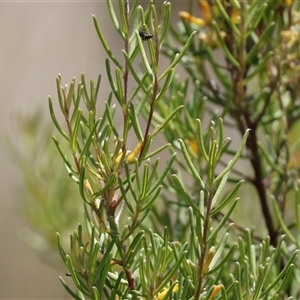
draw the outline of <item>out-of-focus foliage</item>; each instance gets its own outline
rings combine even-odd
[[[299,187],[299,109],[300,49],[299,36],[300,28],[299,1],[206,0],[186,1],[186,11],[179,12],[178,23],[173,28],[170,24],[171,3],[158,4],[151,0],[144,10],[138,1],[117,0],[117,5],[110,0],[106,0],[107,8],[114,28],[124,43],[122,60],[117,59],[117,50],[111,49],[102,32],[102,24],[94,17],[95,28],[106,55],[106,74],[111,90],[103,109],[99,110],[97,101],[101,88],[101,79],[86,84],[84,73],[77,84],[74,79],[69,86],[63,88],[61,75],[57,76],[58,105],[49,97],[50,114],[58,133],[53,140],[67,172],[55,174],[50,189],[54,189],[63,200],[58,204],[53,200],[48,218],[52,220],[55,209],[81,209],[84,220],[70,237],[70,247],[63,246],[61,239],[67,226],[63,217],[57,235],[60,255],[76,288],[71,288],[63,277],[60,278],[65,289],[76,299],[299,299],[299,267],[300,198]],[[76,197],[62,194],[59,177],[68,174],[77,188]],[[256,212],[247,216],[246,220],[236,221],[237,206]],[[247,229],[244,222],[258,219],[256,215],[262,215],[261,224]],[[81,205],[74,207],[68,205],[70,199],[81,197]],[[165,69],[160,63],[163,54],[171,60]],[[185,79],[176,71],[179,64],[186,70]],[[60,122],[54,106],[58,106],[65,122]],[[164,136],[165,144],[157,145],[157,135]],[[163,151],[169,155],[166,163],[159,160]],[[136,142],[134,147],[128,146],[129,135]],[[230,128],[233,138],[238,132],[238,138],[231,139],[226,136]],[[47,162],[48,152],[43,154]],[[255,230],[256,226],[264,230]]]

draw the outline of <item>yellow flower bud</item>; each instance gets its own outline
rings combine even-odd
[[[215,286],[215,287],[210,297],[209,296],[209,300],[211,300],[219,293],[222,288],[222,285],[219,285]]]
[[[200,8],[200,9],[202,12],[205,23],[209,23],[212,19],[212,16],[210,6],[208,2],[209,1],[203,0],[198,0],[198,4]]]
[[[209,250],[209,251],[206,258],[205,259],[203,268],[202,273],[203,274],[207,273],[207,272],[209,269],[210,264],[215,254],[215,247],[211,247]]]
[[[287,7],[288,5],[289,7],[293,4],[293,0],[284,0],[284,1]]]
[[[164,288],[162,292],[158,293],[157,300],[163,300],[165,296],[169,290],[169,288]],[[178,291],[179,287],[178,284],[174,284],[176,285],[174,286],[172,291],[174,292]]]
[[[185,139],[185,142],[188,147],[188,151],[189,150],[191,149],[194,154],[199,155],[199,150],[198,146],[197,141],[196,139]],[[190,154],[192,154],[191,152]]]
[[[93,191],[91,186],[88,180],[85,180],[84,183],[84,188],[91,194],[93,194]]]
[[[180,10],[179,14],[181,18],[191,23],[193,23],[197,25],[202,27],[203,26],[205,25],[205,21],[203,19],[195,17],[187,12],[181,11]]]
[[[142,147],[142,143],[140,142],[136,147],[133,152],[128,155],[128,157],[126,154],[126,159],[127,163],[131,163],[134,162],[135,158],[139,155]]]

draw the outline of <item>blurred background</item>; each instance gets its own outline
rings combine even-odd
[[[46,1],[32,1],[10,2],[2,1],[0,5],[0,38],[1,42],[0,55],[1,66],[0,79],[0,112],[1,144],[0,151],[1,173],[0,188],[1,192],[0,227],[1,252],[0,259],[0,299],[69,299],[58,279],[59,274],[64,276],[66,270],[62,264],[57,252],[41,251],[46,246],[30,233],[33,229],[26,219],[23,203],[25,196],[23,174],[25,169],[27,178],[31,179],[30,184],[40,188],[40,201],[52,199],[42,185],[43,173],[38,177],[35,168],[36,161],[43,156],[42,149],[47,146],[47,140],[52,146],[51,135],[42,137],[43,144],[34,136],[23,136],[22,130],[28,133],[35,130],[21,127],[38,127],[50,122],[48,107],[47,96],[51,95],[57,108],[56,84],[55,80],[59,72],[62,76],[62,84],[68,84],[74,76],[78,84],[81,72],[85,73],[87,80],[96,79],[99,74],[103,74],[100,95],[109,93],[105,78],[104,55],[93,25],[92,14],[96,15],[107,39],[114,50],[120,54],[119,37],[111,30],[112,26],[108,16],[105,0],[101,1]],[[173,23],[178,19],[178,11],[186,6],[184,1],[172,1]],[[34,114],[41,109],[40,118],[28,125],[25,120]],[[27,156],[27,148],[23,148],[25,139],[37,153]],[[21,158],[23,162],[23,172],[18,167]],[[62,163],[57,154],[52,160]],[[33,210],[32,215],[38,217],[40,212]],[[44,177],[51,186],[51,179]],[[13,147],[8,145],[7,140],[13,143]],[[98,101],[106,101],[106,96]],[[55,235],[53,231],[53,241],[55,244]],[[36,218],[36,224],[42,220]],[[142,1],[146,6],[149,1]],[[70,216],[64,215],[67,221]],[[43,225],[47,225],[47,219]]]
[[[1,173],[1,183],[0,236],[1,244],[0,267],[0,299],[67,299],[68,297],[59,281],[58,276],[65,273],[63,266],[59,264],[51,266],[51,262],[44,261],[35,245],[30,245],[30,241],[26,235],[29,225],[22,211],[22,185],[23,180],[22,175],[16,166],[17,158],[8,157],[2,137],[8,135],[17,147],[23,148],[22,142],[24,137],[19,136],[18,123],[20,117],[26,117],[34,114],[37,109],[44,111],[42,121],[50,122],[48,108],[47,95],[51,95],[56,107],[57,101],[55,79],[60,72],[63,84],[69,83],[74,76],[79,82],[81,72],[85,73],[88,79],[97,77],[101,72],[104,76],[104,55],[93,26],[92,14],[97,15],[105,33],[111,43],[115,37],[110,35],[110,28],[105,1],[83,2],[68,1],[56,2],[23,2],[1,2],[0,7],[0,38],[1,42],[0,57],[1,62],[0,83],[0,95],[1,107],[0,112],[1,144],[0,151]],[[29,169],[27,176],[31,176]],[[32,156],[27,158],[32,161]],[[33,167],[35,162],[31,161]]]

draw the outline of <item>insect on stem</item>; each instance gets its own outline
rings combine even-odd
[[[139,31],[139,34],[142,40],[145,41],[151,39],[153,36],[153,34],[147,33],[142,27]]]

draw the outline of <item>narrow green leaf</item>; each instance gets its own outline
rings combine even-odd
[[[151,38],[150,40],[146,40],[148,41],[146,42],[148,46],[150,58],[151,66],[153,70],[153,74],[154,73],[156,77],[157,76],[158,68],[158,64],[156,52],[156,44],[154,47],[154,42]],[[142,26],[145,27],[145,26],[146,25]],[[148,32],[148,29],[147,30]],[[155,33],[154,34],[155,36]]]
[[[145,109],[141,112],[144,112],[145,116],[148,115],[149,111],[149,103],[146,102],[150,99],[149,98],[146,94],[142,96],[139,103],[138,104],[138,105],[135,110],[137,115],[139,115],[143,107],[144,108],[148,108],[146,109]],[[150,92],[153,88],[153,85],[151,85],[153,84],[149,85],[148,89]]]
[[[75,120],[75,119],[77,116],[80,103],[80,102],[82,95],[82,84],[80,84],[82,83],[78,84],[78,87],[76,97],[74,97],[73,105],[74,103],[74,105],[70,121],[70,124],[74,124]]]
[[[101,298],[99,293],[96,287],[94,286],[92,286],[92,290],[94,297],[93,299],[96,300],[100,300]]]
[[[296,225],[298,233],[300,232],[300,191],[298,185],[295,189],[295,211]]]
[[[78,112],[74,126],[71,139],[71,147],[73,154],[77,153],[78,134],[80,124],[82,116],[82,110],[80,109],[79,108]]]
[[[139,4],[139,0],[134,0],[134,3],[131,4],[131,10],[129,15],[129,19],[132,19],[130,18],[135,17],[136,13],[136,9],[138,8]]]
[[[82,149],[80,154],[79,161],[81,161],[83,156],[89,157],[88,156],[89,148],[91,144],[95,137],[94,134],[96,129],[99,124],[100,120],[97,120],[89,135],[89,136],[85,142],[84,145],[83,149]]]
[[[135,167],[134,172],[135,176],[136,184],[138,187],[141,186],[141,176],[140,178],[139,170],[140,166],[137,157],[134,162],[134,169]]]
[[[130,103],[129,106],[130,107],[129,114],[132,126],[134,130],[136,136],[139,142],[141,142],[143,141],[143,137],[142,130],[141,130],[139,121],[137,116],[136,113],[133,103]]]
[[[270,153],[264,149],[264,148],[261,142],[259,140],[257,144],[261,152],[262,156],[266,159],[268,165],[279,174],[282,176],[284,176],[284,170],[280,168],[277,161],[276,162],[273,160],[274,156],[270,155]]]
[[[87,199],[85,195],[85,179],[86,181],[85,174],[85,168],[86,158],[84,155],[82,158],[82,162],[81,167],[79,181],[79,191],[82,198],[86,203],[90,205],[91,204]]]
[[[248,75],[247,75],[245,79],[243,79],[243,85],[245,85],[245,86],[258,74],[263,70],[270,59],[274,54],[274,52],[273,51],[269,51],[259,62],[255,67],[252,73]]]
[[[291,241],[294,244],[298,243],[297,242],[291,231],[288,228],[286,224],[281,215],[280,209],[276,199],[272,195],[271,199],[273,206],[275,214],[276,217],[278,222],[280,225],[280,227],[282,230],[287,236]]]
[[[217,162],[220,158],[222,154],[224,145],[224,140],[223,119],[221,118],[219,118],[217,124],[217,144],[218,146],[216,156],[216,160]]]
[[[82,284],[82,283],[79,279],[73,266],[72,263],[71,259],[69,255],[66,255],[66,264],[71,275],[73,282],[78,290],[86,296],[88,297],[90,296],[89,291],[88,291],[86,286]]]
[[[100,247],[100,243],[95,241],[95,242],[92,248],[91,246],[90,249],[88,257],[89,264],[87,268],[89,271],[88,285],[91,286],[92,286],[97,283],[97,278],[95,277],[95,273],[97,269],[98,258]]]
[[[95,103],[97,103],[99,88],[100,90],[101,79],[101,75],[99,75],[97,79],[97,82],[96,87],[94,91],[94,95],[95,101],[94,99]]]
[[[292,265],[293,267],[293,262],[294,262],[296,257],[299,253],[299,249],[296,249],[289,258],[284,267],[281,271],[272,281],[266,289],[265,288],[261,295],[261,296],[268,295],[269,292],[277,285],[279,281],[281,281],[283,277],[289,270]]]
[[[75,79],[73,79],[70,84],[69,91],[68,89],[68,94],[66,100],[65,104],[64,102],[65,110],[68,111],[69,111],[72,101],[74,91],[75,83]]]
[[[61,135],[68,141],[69,141],[69,137],[68,136],[63,130],[59,124],[55,116],[54,109],[53,110],[52,100],[50,96],[48,96],[48,100],[50,115],[53,122],[53,123]]]
[[[183,109],[185,107],[182,105],[178,106],[163,122],[163,123],[156,127],[152,133],[151,132],[151,137],[153,137],[159,133],[168,123],[176,114],[179,110]]]
[[[120,70],[122,70],[123,73],[124,71],[121,65],[113,54],[106,41],[100,28],[97,20],[95,15],[93,15],[93,20],[95,28],[97,32],[99,38],[104,49],[109,57]]]
[[[212,21],[212,24],[214,28],[217,35],[218,40],[219,44],[224,52],[224,53],[226,57],[234,66],[240,70],[241,67],[240,64],[232,54],[227,47],[225,43],[221,34],[220,29],[216,21]],[[230,23],[232,23],[231,20]]]
[[[112,173],[109,178],[109,181],[107,181],[104,187],[99,190],[99,191],[94,193],[92,197],[94,199],[98,198],[99,197],[103,194],[116,183],[116,181],[117,177],[115,173]]]
[[[141,212],[146,210],[151,209],[152,206],[154,202],[158,197],[160,194],[162,190],[162,184],[161,186],[157,186],[159,187],[154,191],[155,192],[151,194],[153,195],[149,195],[149,198],[144,197],[146,198],[144,199],[147,199],[147,201],[140,210]]]
[[[104,286],[107,279],[107,274],[110,268],[111,259],[112,255],[112,249],[115,244],[117,237],[114,237],[110,242],[105,250],[105,252],[99,264],[95,273],[95,279],[100,279],[98,285],[98,290],[101,294],[103,292]]]
[[[167,144],[166,144],[160,147],[149,153],[147,153],[146,157],[145,155],[145,160],[146,160],[152,157],[157,155],[157,154],[161,152],[167,148],[171,146],[171,144],[169,143]]]
[[[213,69],[215,74],[226,90],[227,91],[231,91],[232,89],[232,85],[228,78],[228,74],[226,72],[222,72],[222,68],[220,68],[220,64],[216,61],[216,56],[210,47],[207,47],[206,52],[207,50],[207,58],[210,63],[210,64]]]
[[[180,256],[176,262],[172,267],[168,273],[166,275],[160,284],[156,289],[156,293],[157,292],[161,291],[164,287],[166,287],[172,278],[175,273],[179,268],[180,267],[182,262],[185,258],[186,255],[188,251],[184,251]]]
[[[219,245],[220,251],[217,251],[210,265],[209,271],[205,274],[208,276],[212,274],[215,274],[224,267],[226,268],[227,263],[231,260],[233,255],[236,250],[237,246],[237,244],[232,245],[229,251],[224,255],[223,251],[225,247],[229,246],[228,245],[223,244],[223,243]],[[220,256],[222,256],[222,258],[219,263],[220,264],[216,264]]]
[[[114,26],[116,30],[119,34],[124,41],[125,39],[125,37],[123,33],[120,28],[119,24],[118,19],[115,13],[113,4],[111,0],[107,0],[106,2],[108,7],[108,11],[110,15],[110,17]]]
[[[85,78],[85,74],[83,73],[81,73],[81,82],[82,90],[82,94],[84,101],[86,107],[89,107],[90,99],[87,89],[86,81]]]
[[[69,288],[67,284],[61,276],[59,276],[59,278],[62,284],[66,290],[74,299],[78,300],[82,300],[84,299],[80,297]]]
[[[259,8],[259,9],[256,14],[253,15],[253,18],[250,17],[251,19],[249,23],[250,26],[245,35],[245,39],[246,38],[256,29],[258,25],[265,13],[265,11],[268,6],[268,4],[267,3],[263,3]],[[248,17],[247,20],[248,22]],[[247,24],[246,25],[247,27]]]
[[[128,186],[131,193],[135,202],[138,203],[140,199],[138,197],[136,191],[136,189],[133,184],[130,172],[130,169],[127,163],[124,164],[126,177]]]
[[[115,69],[116,81],[116,85],[120,99],[122,99],[122,101],[120,102],[124,103],[124,92],[122,82],[121,74],[121,70],[118,68]]]
[[[206,162],[208,162],[209,158],[208,159],[208,155],[205,148],[202,134],[202,123],[200,119],[196,119],[197,124],[198,122],[197,131],[197,140],[198,138],[200,148],[200,152]]]
[[[117,87],[114,81],[111,71],[110,64],[108,59],[105,60],[106,69],[108,80],[110,84],[112,90],[117,100],[123,109],[124,103],[122,96],[119,92]]]
[[[61,243],[60,234],[57,232],[56,231],[57,243],[59,251],[61,257],[65,264],[65,260],[66,254],[63,248]]]
[[[184,142],[182,142],[184,141],[180,139],[177,141],[179,141],[181,148],[183,154],[186,162],[187,162],[188,166],[194,177],[194,178],[201,188],[201,189],[206,190],[206,189],[205,185],[196,169],[191,160],[187,150]]]
[[[88,111],[92,111],[95,112],[96,110],[95,94],[93,93],[95,92],[94,81],[92,80],[90,80],[90,102],[88,108],[87,106]]]
[[[209,154],[208,169],[207,176],[208,174],[208,182],[210,187],[213,188],[214,184],[215,169],[216,161],[217,143],[218,142],[214,140],[211,144],[211,146]]]
[[[169,70],[175,67],[180,62],[182,58],[186,53],[188,51],[191,44],[193,40],[193,39],[197,32],[195,31],[193,32],[192,32],[183,48],[182,49],[180,53],[176,54],[176,55],[173,61],[167,69],[159,76],[158,81],[160,81],[168,74]]]
[[[154,163],[153,165],[152,163],[152,171],[149,178],[149,185],[151,185],[153,180],[158,173],[157,170],[159,165],[160,159],[161,158],[157,158]]]
[[[228,211],[224,216],[222,219],[215,228],[211,231],[207,240],[207,242],[214,238],[218,232],[222,229],[224,225],[229,218],[237,203],[239,199],[235,199],[232,204]]]
[[[134,214],[134,210],[128,198],[128,193],[126,191],[124,187],[124,185],[120,177],[118,177],[119,188],[122,196],[125,202],[128,209],[132,215]]]
[[[169,171],[175,159],[177,154],[175,153],[173,153],[164,169],[159,176],[157,180],[148,191],[146,198],[152,194],[161,184],[163,180]]]
[[[286,292],[286,290],[290,287],[291,283],[291,279],[293,279],[295,272],[295,265],[293,264],[291,264],[287,270],[283,279],[279,287],[278,288],[275,292],[275,294],[279,294],[281,292]],[[293,300],[294,298],[292,296],[287,299],[288,300]]]
[[[124,263],[124,267],[126,268],[130,268],[131,265],[134,258],[135,258],[137,254],[140,250],[140,248],[144,234],[144,231],[140,231],[140,232],[136,234],[127,251],[126,257]]]
[[[161,23],[160,34],[159,39],[159,43],[158,45],[160,49],[164,41],[169,28],[171,13],[171,3],[166,1],[165,1],[162,6]]]
[[[137,82],[137,84],[133,91],[131,95],[130,94],[129,102],[132,102],[136,97],[139,91],[141,90],[142,86],[140,86],[140,82],[143,86],[143,83],[147,81],[148,75],[149,74],[145,73],[140,77],[142,78],[138,78],[139,82]],[[145,90],[143,89],[144,94],[147,95],[148,98],[151,98],[151,94],[152,88],[149,88],[149,85]],[[136,114],[139,114],[140,110],[141,109],[138,109],[140,105],[140,103],[139,103],[136,109]],[[137,76],[137,74],[135,74],[134,76],[132,72],[132,74],[136,80],[136,78],[135,75]],[[151,87],[153,86],[151,85],[150,85]],[[131,70],[130,67],[129,69]]]
[[[230,2],[236,10],[239,10],[237,11],[241,10],[241,6],[238,0],[230,0]]]
[[[61,79],[61,78],[60,74],[59,74],[56,79],[56,85],[58,98],[61,111],[66,118],[66,112],[64,107],[64,103],[62,94]]]
[[[132,64],[132,63],[126,52],[123,49],[123,54],[129,69],[138,86],[139,89],[142,89],[145,94],[149,97],[151,97],[151,94],[144,84],[146,82],[146,78],[150,75],[147,71],[142,77],[136,73],[135,68]]]
[[[143,178],[142,187],[141,185],[140,197],[139,195],[140,200],[141,200],[145,199],[146,193],[149,188],[149,165],[146,163],[144,167]]]
[[[270,22],[272,23],[269,23],[259,39],[257,43],[255,43],[253,47],[251,49],[246,56],[245,60],[246,64],[251,64],[253,60],[257,55],[260,47],[266,40],[268,38],[271,36],[271,31],[273,30],[276,23],[274,22]]]
[[[235,155],[232,160],[228,163],[227,167],[215,178],[214,183],[215,183],[221,179],[224,175],[232,169],[235,164],[242,154],[243,151],[246,144],[247,140],[250,130],[251,129],[247,129],[243,137],[242,142]]]
[[[198,260],[199,258],[199,251],[197,251],[198,247],[198,241],[196,232],[196,228],[199,224],[198,220],[196,220],[196,226],[195,226],[194,222],[195,218],[195,213],[196,215],[197,214],[197,210],[196,210],[190,206],[188,209],[189,217],[188,219],[190,228],[189,241],[190,241],[189,250],[189,257],[193,262]],[[202,224],[200,224],[201,229],[197,228],[197,232],[201,232],[202,226]],[[189,267],[189,271],[190,273],[190,269]]]
[[[167,74],[166,76],[167,76],[165,81],[163,85],[160,90],[160,91],[155,100],[156,103],[160,101],[165,95],[165,94],[171,83],[172,82],[175,71],[174,67],[173,69],[172,67]]]
[[[145,66],[146,70],[149,75],[151,74],[152,76],[153,77],[153,73],[149,63],[147,57],[143,44],[142,40],[139,35],[138,31],[136,30],[135,32],[136,38],[138,42],[138,47],[139,45],[140,52],[144,66]],[[151,84],[153,80],[153,79],[152,77],[151,80]]]
[[[145,255],[141,254],[139,256],[139,265],[140,267],[138,268],[139,274],[139,276],[141,283],[142,290],[146,292],[148,289],[148,282],[146,274],[148,274],[146,268],[146,259]]]
[[[77,172],[70,163],[67,157],[63,152],[63,151],[60,146],[60,145],[55,136],[52,136],[53,142],[54,140],[55,145],[57,148],[64,162],[69,169],[75,174],[77,174]]]
[[[142,215],[139,215],[137,222],[136,222],[134,227],[135,229],[139,227],[142,222],[143,224],[144,219],[147,217],[151,210],[151,207],[149,207],[146,209],[140,210],[144,212],[143,213]]]
[[[127,18],[129,14],[129,1],[127,0],[123,1],[118,1],[119,7],[119,17],[121,25],[121,28],[125,35],[126,38],[128,35],[128,23]],[[107,1],[111,1],[113,0],[109,0]]]
[[[262,265],[260,265],[258,269],[258,277],[257,277],[255,289],[252,298],[253,300],[257,300],[261,298],[260,296],[264,283],[266,280],[266,267]]]
[[[239,37],[241,36],[241,34],[239,30],[231,19],[231,18],[228,14],[221,1],[216,1],[216,3],[215,3],[219,10],[220,16],[222,16],[227,23],[233,30],[235,34]]]
[[[196,205],[188,194],[183,184],[180,180],[176,174],[172,174],[172,178],[173,182],[174,183],[177,190],[176,192],[182,197],[184,197],[185,201],[187,201],[188,205],[190,205],[194,211],[198,211],[198,209],[197,205]]]
[[[244,182],[245,181],[241,180],[236,185],[230,192],[228,195],[222,202],[215,205],[215,203],[217,203],[219,196],[215,199],[211,200],[213,201],[213,205],[212,206],[213,208],[210,214],[212,216],[223,210],[234,198],[241,186]],[[220,184],[220,186],[222,182],[225,177],[224,176]],[[228,175],[230,174],[228,173],[227,173]]]
[[[211,207],[214,208],[227,182],[230,172],[229,170],[229,172],[225,174],[220,183],[214,195],[211,203]]]
[[[87,263],[87,269],[89,270],[93,267],[94,259],[94,249],[96,240],[95,239],[95,226],[92,226],[92,229],[91,234],[89,240],[89,253]]]
[[[105,110],[106,116],[108,120],[110,127],[113,132],[114,136],[119,139],[120,137],[120,136],[115,126],[117,124],[113,121],[114,109],[112,113],[109,106],[107,102],[105,102]]]

